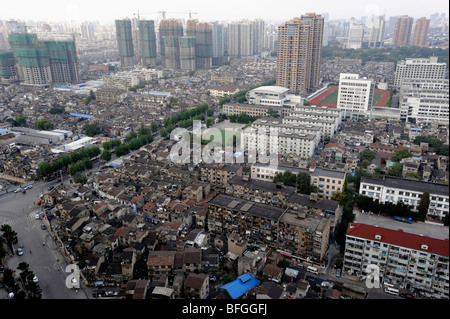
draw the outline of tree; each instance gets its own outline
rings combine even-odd
[[[421,178],[419,174],[415,172],[408,172],[408,174],[406,175],[408,178],[412,178],[420,180]]]
[[[332,196],[331,199],[332,200],[338,201],[342,203],[346,201],[347,199],[347,197],[345,193],[340,191],[335,191]]]
[[[391,161],[398,162],[400,162],[403,158],[412,157],[412,155],[408,150],[407,148],[403,148],[395,152],[395,154],[391,157]]]
[[[211,118],[209,118],[206,120],[206,125],[208,129],[210,127],[214,124],[214,120]]]
[[[38,166],[38,170],[40,175],[43,176],[47,176],[54,172],[52,165],[46,162],[41,162]]]
[[[39,119],[41,120],[37,120],[34,124],[35,129],[40,130],[48,130],[52,128],[53,124],[46,119]]]
[[[65,110],[59,107],[52,107],[49,111],[50,114],[62,114],[64,111]]]
[[[279,117],[279,113],[277,111],[270,108],[267,111],[267,115],[270,117],[278,118]]]
[[[364,150],[360,152],[360,160],[362,161],[367,160],[368,162],[372,161],[375,157],[376,155],[375,153],[368,149],[364,149]]]
[[[7,245],[13,253],[13,244],[17,244],[18,240],[17,237],[17,233],[12,229],[10,225],[6,224],[3,224],[0,229],[3,233],[3,235],[2,235]]]
[[[127,142],[131,142],[130,141],[138,136],[136,132],[135,131],[131,131],[128,135],[127,133],[126,140]]]
[[[430,195],[428,190],[425,190],[421,196],[420,202],[418,208],[419,217],[424,220],[426,217],[430,203]]]
[[[27,117],[25,115],[21,114],[16,118],[16,119],[18,126],[25,126],[26,124]]]
[[[92,137],[101,133],[102,131],[100,127],[96,124],[94,123],[92,124],[85,124],[83,128],[84,130],[84,132],[87,136]]]
[[[101,159],[102,159],[107,162],[111,160],[112,156],[112,154],[108,149],[104,149],[102,153],[101,154]]]
[[[85,105],[88,105],[89,104],[91,100],[95,100],[96,98],[94,93],[91,89],[89,93],[89,94],[84,100]]]
[[[114,151],[116,155],[116,156],[120,157],[126,155],[130,152],[130,149],[128,145],[126,144],[122,145],[120,145],[115,147]]]
[[[236,276],[234,272],[232,272],[230,273],[224,274],[221,278],[223,284],[229,283],[230,282],[234,280]]]
[[[309,174],[301,172],[300,171],[297,175],[296,183],[298,192],[302,194],[304,194],[308,195],[312,192],[311,185],[311,178]]]
[[[227,96],[225,97],[220,98],[218,103],[219,103],[220,106],[222,106],[226,103],[230,102],[231,98],[230,100],[230,97]]]
[[[153,133],[157,131],[158,129],[158,124],[154,122],[152,122],[150,128],[151,132],[153,132]]]
[[[395,176],[399,177],[403,175],[402,174],[403,167],[400,163],[396,162],[389,168],[388,173],[389,176]]]

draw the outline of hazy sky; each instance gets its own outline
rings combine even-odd
[[[267,21],[286,21],[294,17],[309,12],[323,13],[328,11],[330,19],[337,19],[354,17],[358,19],[362,16],[379,15],[386,13],[386,17],[406,14],[418,18],[424,16],[428,18],[436,12],[449,14],[448,0],[379,0],[375,1],[367,0],[314,0],[213,0],[130,0],[111,1],[101,0],[15,0],[2,0],[0,6],[0,20],[8,19],[44,21],[99,21],[103,23],[113,23],[115,19],[127,17],[132,18],[134,13],[139,11],[141,17],[155,20],[160,17],[157,11],[165,10],[167,18],[188,18],[188,11],[197,12],[191,15],[201,21],[210,21],[217,20],[232,21],[246,18],[250,19],[261,18]]]

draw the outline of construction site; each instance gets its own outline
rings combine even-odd
[[[11,51],[5,51],[0,54],[0,77],[7,78],[17,78],[22,84],[29,85],[45,86],[51,83],[76,83],[79,79],[78,73],[76,48],[74,41],[64,41],[38,40],[37,34],[20,33],[22,34],[10,34],[9,39],[11,46]]]

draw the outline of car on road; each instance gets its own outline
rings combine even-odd
[[[20,256],[24,255],[23,254],[23,250],[20,248],[17,249],[17,254]]]
[[[40,212],[38,211],[36,211],[35,217],[36,219],[40,219]]]
[[[33,278],[33,282],[36,283],[40,282],[39,281],[37,276],[34,276]]]
[[[41,228],[42,230],[46,230],[48,228],[44,225],[46,224],[41,224]]]

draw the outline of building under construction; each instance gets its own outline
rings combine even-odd
[[[179,68],[183,70],[191,70],[189,71],[195,70],[196,66],[196,38],[192,36],[187,36],[178,38],[179,46],[179,56],[180,64]]]
[[[200,24],[197,19],[191,19],[187,21],[186,28],[186,35],[188,36],[195,37],[195,68],[200,69],[204,69],[208,68],[212,66],[213,46],[212,32],[212,28],[210,24],[202,22]]]
[[[16,69],[14,56],[12,51],[2,51],[4,52],[0,52],[0,78],[17,79],[17,71]]]
[[[178,49],[178,38],[183,36],[183,26],[180,20],[174,19],[165,19],[160,22],[159,27],[159,36],[160,50],[161,60],[163,67],[169,68],[173,65],[178,66],[174,68],[179,68],[179,61],[179,59],[177,63]],[[169,45],[170,49],[166,53],[166,43]]]
[[[134,64],[134,47],[133,42],[131,20],[115,20],[116,32],[116,37],[117,41],[118,49],[121,65],[123,67],[132,67]]]
[[[147,66],[156,66],[157,61],[156,38],[154,21],[150,20],[138,20],[138,40],[140,52],[140,57],[142,65]]]
[[[79,81],[77,55],[74,41],[39,41],[36,34],[21,33],[23,34],[10,34],[9,39],[12,51],[2,54],[0,65],[3,76],[7,76],[6,68],[8,68],[10,77],[16,76],[23,84],[30,85],[45,86],[54,83],[75,83]],[[10,67],[14,60],[15,71]],[[13,59],[11,61],[11,52]]]

